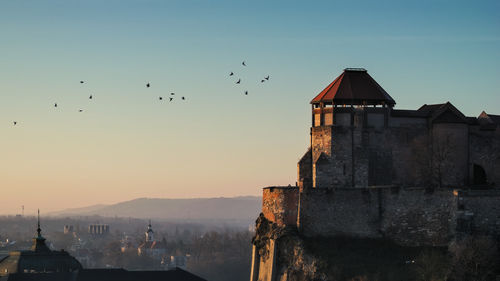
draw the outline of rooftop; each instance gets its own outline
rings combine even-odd
[[[339,76],[320,93],[311,101],[311,104],[325,103],[330,104],[377,105],[382,105],[386,104],[392,107],[396,104],[393,98],[369,75],[366,69],[362,68],[346,68],[343,73]]]
[[[11,251],[8,256],[0,260],[0,276],[3,276],[16,273],[22,273],[31,272],[35,273],[46,272],[71,272],[82,269],[81,264],[73,257],[63,250],[59,251],[53,251],[48,248],[45,243],[45,239],[41,234],[40,221],[38,217],[38,223],[37,234],[33,239],[33,244],[30,250],[20,251]]]

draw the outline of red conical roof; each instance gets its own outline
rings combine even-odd
[[[323,102],[338,104],[380,104],[384,103],[392,106],[396,103],[389,94],[369,75],[365,69],[346,68],[343,73],[339,76],[311,101],[312,104]]]

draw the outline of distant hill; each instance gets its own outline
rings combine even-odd
[[[88,216],[97,215],[109,217],[127,217],[168,220],[197,221],[216,221],[251,222],[255,220],[260,212],[262,203],[261,197],[255,196],[243,196],[239,197],[226,198],[222,197],[218,198],[173,199],[147,198],[141,198],[110,205],[96,205],[80,208],[67,209],[60,211],[50,213],[49,216]]]

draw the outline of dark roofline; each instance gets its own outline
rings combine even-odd
[[[426,112],[423,112],[418,110],[414,110],[398,109],[394,109],[389,112],[391,112],[391,116],[396,117],[402,117],[421,118],[426,118],[430,115]]]
[[[366,72],[367,74],[367,70],[364,68],[344,68],[344,71],[347,72]]]

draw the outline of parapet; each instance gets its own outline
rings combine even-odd
[[[275,223],[279,226],[296,226],[297,222],[297,217],[299,193],[299,188],[295,186],[272,186],[263,188],[263,199],[262,212],[268,220]]]

